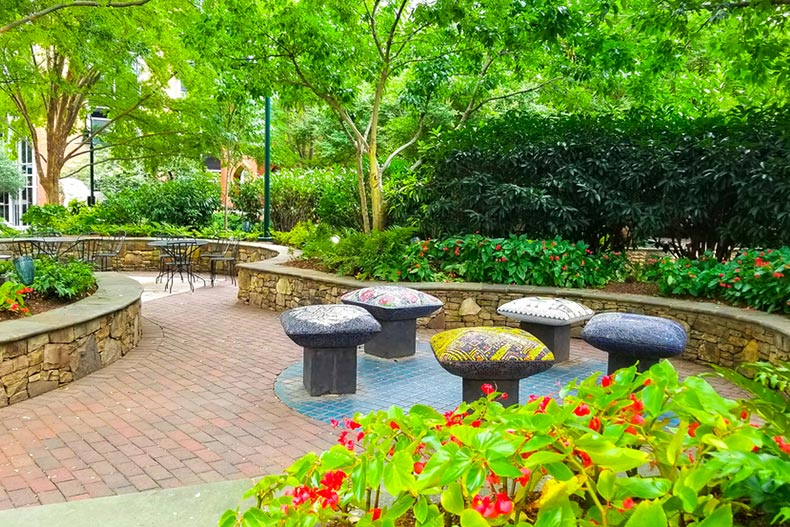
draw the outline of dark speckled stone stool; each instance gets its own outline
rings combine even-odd
[[[686,348],[687,334],[682,325],[675,321],[659,317],[622,313],[604,313],[592,317],[582,331],[581,338],[593,346],[609,354],[608,367],[609,374],[619,369],[629,367],[638,362],[638,371],[644,372],[661,359],[679,355]]]
[[[441,300],[431,295],[412,289],[400,286],[375,286],[349,292],[340,298],[342,303],[363,307],[382,325],[382,331],[365,344],[365,353],[379,357],[389,359],[415,355],[416,335],[416,319],[427,316],[444,306]]]
[[[365,310],[359,307],[338,304],[308,306],[288,310],[281,315],[280,320],[287,336],[297,344],[303,347],[303,383],[310,396],[318,396],[326,394],[343,394],[356,393],[357,347],[367,341],[381,329],[380,324]]]
[[[437,334],[430,341],[431,347],[440,365],[450,373],[462,377],[463,383],[463,401],[470,403],[482,397],[481,386],[487,383],[493,385],[497,391],[508,393],[508,398],[501,403],[507,406],[519,403],[519,380],[549,369],[554,363],[554,357],[551,351],[534,336],[520,329],[491,327],[475,327],[454,329]]]

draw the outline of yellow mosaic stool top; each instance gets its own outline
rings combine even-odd
[[[437,334],[431,339],[430,344],[435,356],[442,367],[452,374],[471,379],[520,379],[546,370],[554,364],[554,355],[543,343],[530,333],[520,329],[496,327],[473,327],[453,329]]]

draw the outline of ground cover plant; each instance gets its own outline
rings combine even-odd
[[[644,279],[657,283],[663,295],[679,295],[722,300],[734,305],[742,305],[769,312],[790,313],[790,272],[785,272],[790,264],[790,247],[782,247],[778,249],[747,250],[736,253],[734,257],[720,261],[711,253],[705,253],[698,259],[690,259],[654,258],[648,262],[643,274]]]
[[[444,414],[421,404],[406,411],[396,407],[345,420],[336,445],[320,454],[309,453],[292,464],[283,474],[266,476],[248,492],[258,503],[245,511],[229,510],[220,518],[219,526],[378,526],[483,527],[504,525],[529,526],[626,526],[630,527],[763,525],[790,521],[790,445],[785,431],[778,433],[770,426],[752,426],[749,407],[718,395],[703,378],[692,376],[681,382],[670,363],[665,360],[638,376],[633,366],[606,377],[596,374],[565,386],[557,399],[532,394],[525,404],[504,408],[497,401],[507,396],[484,384],[482,399]]]

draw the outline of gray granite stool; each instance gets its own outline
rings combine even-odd
[[[340,298],[341,302],[362,307],[368,311],[381,325],[382,331],[365,344],[365,353],[387,359],[411,356],[415,354],[416,338],[416,319],[429,315],[443,306],[441,300],[431,295],[409,288],[398,286],[375,286],[349,292]]]
[[[535,336],[553,352],[555,362],[569,361],[570,331],[572,324],[587,320],[594,315],[594,311],[581,304],[569,300],[557,298],[533,297],[526,297],[509,302],[500,306],[497,310],[498,314],[520,321],[519,327]]]
[[[520,329],[492,327],[474,327],[449,330],[435,335],[429,343],[440,365],[451,374],[462,377],[463,390],[462,395],[464,401],[470,403],[482,397],[481,386],[487,383],[493,385],[497,391],[506,392],[509,397],[501,403],[507,406],[519,403],[519,380],[549,369],[554,363],[553,353],[534,336]]]
[[[356,393],[357,347],[370,339],[373,335],[381,330],[380,324],[365,310],[359,307],[342,305],[315,305],[288,310],[281,315],[280,320],[287,336],[297,344],[303,347],[303,382],[306,389],[311,396],[352,393]]]
[[[582,332],[581,338],[593,346],[609,354],[607,373],[610,374],[619,369],[633,366],[638,360],[638,371],[644,372],[661,359],[678,355],[684,351],[687,340],[686,331],[680,323],[665,318],[625,313],[602,313],[591,318]]]

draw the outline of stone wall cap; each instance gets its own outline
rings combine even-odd
[[[625,300],[633,304],[688,312],[701,315],[705,315],[758,325],[790,336],[790,318],[775,314],[706,302],[700,302],[678,299],[619,293],[615,294],[598,290],[494,284],[463,282],[414,282],[408,282],[408,287],[423,291],[436,291],[481,293],[486,292],[514,294],[524,296],[550,296],[578,300],[582,302],[586,299],[608,302]],[[238,264],[237,268],[244,268],[256,272],[266,272],[303,279],[311,279],[325,283],[353,289],[394,283],[389,282],[363,281],[314,270],[291,267],[282,265],[294,256],[286,247],[271,245],[270,248],[277,249],[280,254],[275,258],[257,262]]]
[[[143,286],[135,280],[114,272],[101,272],[96,274],[98,288],[96,292],[89,297],[68,305],[36,315],[16,320],[1,322],[0,343],[13,342],[29,338],[41,334],[73,326],[117,312],[140,300],[143,290]]]

